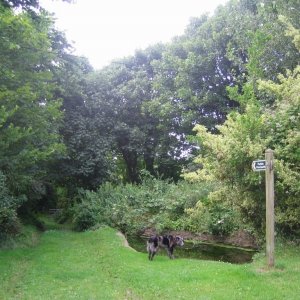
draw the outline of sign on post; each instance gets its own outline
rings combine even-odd
[[[265,171],[266,169],[266,160],[256,160],[258,161],[253,161],[252,164],[252,170],[255,171]]]
[[[252,171],[265,171],[266,193],[266,254],[268,267],[274,267],[274,254],[275,244],[274,239],[275,241],[274,235],[275,237],[274,230],[275,225],[274,218],[275,220],[274,213],[274,163],[273,150],[267,149],[265,153],[265,160],[257,160],[252,162]]]

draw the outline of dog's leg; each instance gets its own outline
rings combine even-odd
[[[147,249],[148,255],[148,259],[151,260],[152,254],[151,249],[151,245],[148,241],[147,244]]]
[[[167,252],[170,259],[174,259],[173,252],[174,248],[172,246],[171,248],[167,248]]]
[[[154,257],[158,249],[156,248],[158,247],[155,247],[154,243],[149,243],[147,244],[148,258],[149,260],[153,260]]]
[[[154,250],[151,254],[151,259],[152,261],[156,253]]]

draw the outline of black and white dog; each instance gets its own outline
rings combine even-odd
[[[172,259],[174,258],[173,253],[174,249],[177,245],[179,246],[183,246],[184,242],[183,238],[179,236],[166,235],[164,236],[156,236],[150,237],[148,241],[147,242],[147,248],[148,256],[149,260],[153,260],[154,256],[158,252],[159,248],[165,248],[167,251],[169,258]]]

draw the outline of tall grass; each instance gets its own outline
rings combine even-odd
[[[33,248],[0,251],[0,299],[112,299],[229,299],[299,299],[300,291],[300,251],[297,247],[280,244],[277,248],[276,268],[272,270],[265,269],[265,259],[263,253],[257,256],[253,264],[235,265],[229,263],[183,259],[170,260],[164,256],[157,256],[153,262],[148,261],[146,254],[137,252],[124,246],[122,239],[116,235],[116,231],[107,227],[92,231],[78,233],[67,231],[48,231],[42,235],[39,245]]]

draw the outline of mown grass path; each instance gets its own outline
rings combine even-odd
[[[122,240],[112,228],[103,228],[98,230],[79,233],[68,231],[49,231],[43,234],[39,244],[33,248],[0,251],[0,299],[52,299],[146,299],[261,299],[265,300],[270,299],[300,299],[300,249],[294,246],[286,247],[281,246],[277,255],[277,267],[271,271],[264,270],[264,259],[262,254],[253,264],[237,265],[219,262],[182,259],[170,260],[164,256],[157,256],[154,261],[148,262],[146,254],[136,252],[124,245]]]

